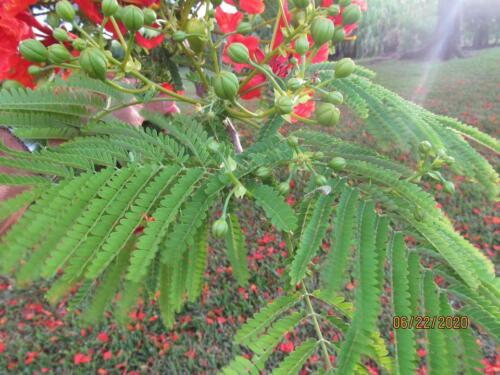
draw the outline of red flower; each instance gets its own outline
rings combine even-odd
[[[250,14],[260,14],[264,12],[265,10],[265,4],[263,0],[243,0],[239,2],[239,8],[244,11]],[[225,0],[225,2],[231,5],[235,6],[233,0]]]
[[[0,342],[0,353],[3,353],[5,350],[5,344],[2,342]]]
[[[38,357],[39,353],[40,352],[27,352],[25,361],[25,365],[29,365],[30,364]]]
[[[165,36],[161,33],[156,36],[150,37],[145,36],[140,33],[141,32],[136,32],[135,37],[137,44],[144,48],[148,49],[152,49],[162,44],[164,40]],[[160,26],[156,25],[153,25],[153,27],[157,28]]]
[[[236,13],[228,13],[223,10],[221,6],[216,8],[215,15],[216,20],[218,25],[220,29],[223,33],[230,33],[235,31],[243,18],[243,14],[237,11]]]
[[[262,93],[262,88],[261,84],[265,82],[266,78],[264,74],[256,74],[247,84],[240,89],[240,95],[242,99],[247,100],[260,97]]]
[[[75,365],[84,364],[88,363],[92,361],[92,355],[80,353],[78,353],[74,355],[73,361]]]
[[[225,63],[233,65],[235,71],[238,72],[242,71],[245,68],[250,68],[249,64],[241,64],[233,62],[229,57],[227,53],[228,47],[233,43],[242,43],[248,48],[251,59],[257,62],[261,61],[265,56],[263,52],[260,48],[260,41],[258,37],[252,36],[244,36],[240,34],[234,34],[229,37],[223,53],[223,60]]]
[[[102,354],[103,360],[107,361],[112,359],[113,356],[111,351],[106,351]]]
[[[294,343],[291,341],[285,341],[279,345],[279,349],[284,353],[290,353],[294,351]]]
[[[100,332],[97,336],[97,338],[100,342],[105,343],[107,343],[109,340],[109,335],[105,332]]]
[[[315,110],[315,100],[311,100],[304,103],[299,104],[294,107],[294,114],[298,115],[298,116],[306,118],[310,118],[314,112]],[[298,120],[292,117],[291,121],[293,122],[297,122]]]

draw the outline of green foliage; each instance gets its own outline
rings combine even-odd
[[[226,244],[228,257],[230,261],[234,275],[240,284],[246,284],[249,277],[249,272],[246,258],[247,252],[244,236],[241,229],[239,221],[237,216],[233,214],[229,214],[227,218],[228,226],[228,230],[226,236]]]

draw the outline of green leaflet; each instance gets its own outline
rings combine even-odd
[[[284,202],[282,198],[275,189],[269,186],[261,184],[256,184],[248,187],[248,188],[256,202],[256,204],[263,208],[267,216],[276,227],[279,230],[287,232],[293,232],[297,227],[297,218],[291,207]]]
[[[442,330],[445,338],[446,348],[448,370],[450,374],[455,374],[459,372],[459,368],[458,367],[459,363],[457,342],[458,340],[458,332],[453,329],[446,329],[446,328]],[[446,294],[442,293],[439,297],[440,312],[441,316],[450,317],[455,315],[451,307]]]
[[[33,201],[39,197],[43,190],[34,188],[34,189],[28,190],[18,194],[12,198],[0,202],[0,222],[6,219],[18,211],[30,205]]]
[[[390,244],[391,266],[392,299],[393,309],[393,317],[404,317],[409,320],[411,316],[419,315],[416,311],[412,310],[410,304],[410,295],[408,261],[406,254],[406,248],[403,235],[400,233],[395,233]],[[410,329],[394,329],[396,361],[398,372],[403,375],[413,375],[416,370],[416,347],[415,334],[412,326]]]
[[[208,261],[208,231],[207,224],[204,224],[199,230],[197,234],[193,245],[189,248],[188,255],[186,289],[188,296],[188,302],[194,302],[201,292],[202,288],[204,274]]]
[[[242,285],[246,284],[250,275],[249,274],[247,260],[247,250],[244,235],[241,229],[237,215],[232,214],[228,214],[227,218],[228,230],[225,237],[228,257],[232,266],[233,274],[238,282]]]
[[[291,284],[294,285],[298,283],[304,278],[309,264],[319,248],[328,228],[329,219],[333,210],[333,202],[335,198],[335,194],[331,193],[327,195],[322,195],[316,202],[312,216],[305,229],[301,237],[299,246],[294,256],[290,270]]]
[[[344,275],[347,269],[347,265],[354,227],[354,219],[358,203],[359,191],[347,187],[342,194],[340,199],[334,224],[334,228],[332,234],[332,250],[329,254],[321,272],[322,291],[330,296],[334,296],[340,289],[344,279]]]

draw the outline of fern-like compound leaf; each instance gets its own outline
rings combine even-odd
[[[227,218],[228,230],[225,237],[228,257],[232,266],[233,274],[239,283],[243,285],[247,283],[249,276],[247,257],[247,250],[244,235],[241,229],[237,215],[232,214],[228,214]]]

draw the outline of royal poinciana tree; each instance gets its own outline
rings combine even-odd
[[[3,1],[0,7],[0,79],[5,80],[0,95],[0,121],[2,132],[0,185],[10,198],[1,202],[0,220],[18,221],[0,239],[1,272],[12,274],[21,287],[43,278],[52,281],[46,298],[53,303],[67,296],[83,322],[96,323],[107,309],[123,324],[139,299],[157,298],[163,322],[168,329],[187,301],[196,301],[201,289],[209,242],[223,239],[236,281],[244,285],[252,276],[246,262],[247,248],[240,222],[240,206],[253,207],[260,227],[273,226],[286,242],[288,266],[282,281],[286,293],[259,311],[241,327],[234,340],[243,354],[220,368],[224,374],[256,374],[264,370],[278,374],[296,374],[315,352],[324,358],[318,373],[367,373],[367,362],[390,374],[414,374],[417,367],[416,342],[425,343],[430,374],[480,373],[480,351],[475,340],[475,329],[498,341],[500,336],[499,290],[493,264],[457,232],[432,197],[419,186],[423,180],[441,182],[450,195],[455,188],[440,172],[443,167],[478,183],[489,198],[496,199],[498,177],[491,165],[468,144],[469,140],[499,153],[498,140],[451,118],[433,114],[372,82],[372,73],[349,60],[327,61],[338,42],[350,39],[367,4],[362,0],[272,0],[219,1],[171,0]],[[343,127],[341,104],[363,118],[366,130],[377,140],[372,148],[357,145],[312,127]],[[310,324],[310,336],[274,369],[265,364],[285,334],[298,325]],[[384,156],[386,150],[402,150],[412,155],[408,165]],[[292,179],[297,185],[295,206],[285,202]],[[332,243],[329,253],[321,249],[323,240]],[[355,291],[346,291],[345,284],[353,280]],[[324,334],[334,329],[341,341]],[[382,307],[383,290],[391,292]]]

